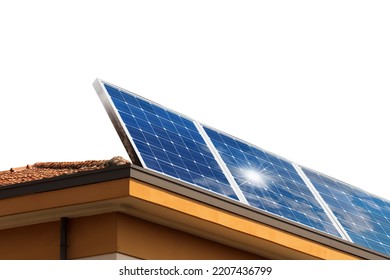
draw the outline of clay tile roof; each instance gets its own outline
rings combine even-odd
[[[118,166],[128,164],[130,163],[123,158],[118,156],[108,160],[95,160],[71,162],[39,162],[32,165],[28,165],[24,167],[16,168],[12,168],[6,171],[0,171],[0,187],[29,182],[65,175],[94,170],[103,169],[112,166]]]

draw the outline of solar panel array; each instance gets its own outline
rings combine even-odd
[[[350,241],[383,254],[390,255],[390,202],[376,197],[330,177],[303,167],[234,137],[199,123],[185,116],[157,104],[128,91],[96,79],[94,85],[125,146],[129,143],[131,147],[126,147],[136,155],[137,161],[144,167],[231,199],[300,224]]]

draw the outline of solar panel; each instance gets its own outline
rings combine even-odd
[[[277,215],[325,232],[340,237],[340,235],[335,227],[312,193],[306,185],[291,163],[275,155],[271,154],[226,134],[204,126],[205,131],[212,141],[248,202],[252,206]]]
[[[99,92],[104,101],[110,105],[106,107],[110,112],[113,122],[120,123],[123,130],[118,130],[122,139],[127,137],[132,146],[127,148],[142,166],[195,185],[233,199],[239,200],[225,176],[196,127],[193,121],[184,116],[166,109],[123,89],[119,89],[103,82],[104,91]]]
[[[128,91],[96,79],[94,86],[122,141],[133,163],[171,177],[234,200],[257,209],[346,240],[385,254],[390,255],[390,202],[381,199],[330,177],[300,166],[274,154],[270,153],[234,137],[216,130]]]
[[[353,241],[353,242],[385,254],[390,255],[390,202],[370,194],[366,192],[335,179],[317,172],[304,168],[302,169],[323,198]]]

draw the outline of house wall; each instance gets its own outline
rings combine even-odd
[[[143,259],[257,259],[264,257],[271,259],[358,259],[362,257],[370,259],[377,256],[331,237],[308,230],[220,199],[190,188],[186,188],[173,182],[169,182],[156,177],[139,179],[120,179],[71,187],[50,191],[29,194],[0,199],[0,259],[58,259],[60,254],[60,217],[68,217],[68,236],[67,257],[72,259],[110,256],[109,259],[126,256]]]
[[[8,229],[2,230],[0,232],[0,259],[27,259],[31,260],[48,259],[58,259],[60,254],[60,224],[59,220],[54,222],[51,222]]]

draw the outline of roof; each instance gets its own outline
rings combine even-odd
[[[32,165],[28,165],[24,167],[14,168],[10,168],[10,170],[4,171],[0,171],[0,187],[9,186],[24,183],[37,181],[50,178],[96,170],[104,169],[109,167],[118,166],[129,164],[129,162],[120,156],[116,156],[109,160],[93,160],[69,162],[39,162]]]
[[[76,162],[44,162],[0,172],[0,197],[1,203],[0,228],[5,229],[27,224],[57,219],[78,213],[83,215],[111,211],[124,213],[194,234],[201,232],[203,236],[224,244],[228,244],[252,250],[251,252],[273,258],[329,258],[328,252],[337,252],[366,259],[386,259],[386,256],[321,232],[241,204],[235,201],[193,186],[184,182],[132,164],[120,157],[115,157],[110,160],[100,160]],[[307,246],[308,241],[311,245]]]

